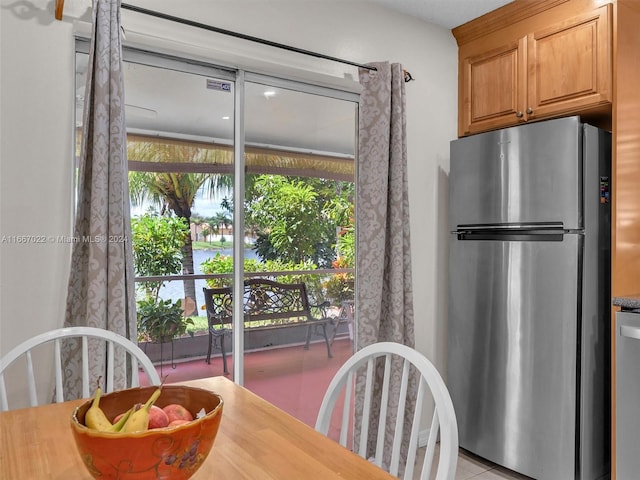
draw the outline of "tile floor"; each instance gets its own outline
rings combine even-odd
[[[533,480],[530,478],[496,465],[488,461],[463,450],[459,451],[455,480]],[[421,448],[416,459],[416,467],[422,464],[424,452],[425,448]],[[414,475],[415,480],[419,480],[419,470]],[[435,472],[432,472],[432,479],[435,478]],[[436,449],[435,455],[437,456],[438,450]],[[434,464],[437,461],[434,457]]]
[[[461,450],[459,453],[455,480],[466,480],[470,479],[477,480],[530,480],[530,478],[491,463],[486,460]]]

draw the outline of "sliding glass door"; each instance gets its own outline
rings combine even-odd
[[[124,61],[128,161],[139,342],[169,383],[204,376],[227,375],[311,425],[330,377],[353,352],[355,263],[355,171],[357,136],[357,94],[132,50],[125,50]],[[278,312],[273,318],[263,315],[253,323],[246,314],[254,301],[245,294],[245,284],[263,281],[302,285],[309,315],[284,316],[290,306],[283,306],[273,289],[266,292]],[[77,143],[79,152],[87,57],[85,44],[78,42],[76,106]],[[219,308],[209,302],[214,292],[228,295],[229,301]],[[310,331],[303,322],[326,318]]]
[[[330,90],[248,74],[245,84],[244,151],[245,160],[244,231],[252,243],[257,262],[247,258],[244,279],[256,281],[266,278],[284,284],[304,284],[312,319],[286,314],[288,309],[296,310],[283,297],[283,292],[264,289],[270,301],[265,307],[276,313],[269,326],[259,322],[245,323],[244,342],[244,385],[278,406],[296,412],[296,417],[313,425],[323,394],[336,369],[354,352],[348,324],[337,325],[342,303],[352,304],[354,293],[355,230],[354,217],[357,104],[352,98]],[[321,319],[331,317],[331,322],[323,324]]]

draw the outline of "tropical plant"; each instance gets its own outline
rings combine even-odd
[[[149,200],[159,206],[163,214],[168,208],[177,216],[186,220],[188,226],[191,222],[192,208],[197,193],[203,186],[212,193],[229,187],[229,177],[216,174],[176,172],[164,171],[160,172],[132,171],[129,175],[130,197],[134,205],[142,204],[145,200]],[[180,143],[141,142],[136,141],[127,143],[127,157],[139,161],[161,163],[201,163],[228,162],[229,152],[223,150],[203,148],[192,144]],[[192,238],[189,234],[183,248],[183,275],[194,274]],[[195,299],[195,281],[191,279],[184,280],[185,298]],[[195,310],[187,314],[196,314]]]
[[[137,276],[162,276],[180,273],[182,266],[183,247],[189,234],[189,228],[184,219],[166,215],[162,216],[152,210],[139,217],[131,219],[132,231],[132,244],[134,263],[134,270]],[[152,282],[139,282],[138,287],[143,290],[145,296],[157,300],[160,288],[165,284],[159,280]]]
[[[212,236],[217,235],[225,228],[232,224],[232,219],[224,212],[217,212],[214,216],[207,218],[203,220],[204,226],[202,230],[202,234],[206,237],[209,237],[209,243],[212,243]],[[224,243],[224,236],[220,237],[220,241]]]
[[[327,182],[317,179],[286,177],[278,175],[261,175],[254,180],[247,194],[246,211],[247,222],[257,229],[256,253],[263,259],[278,259],[295,263],[309,261],[327,268],[335,257],[333,247],[336,242],[336,225],[329,211],[332,207]]]
[[[200,215],[196,213],[192,213],[191,220],[190,218],[191,223],[194,227],[194,229],[196,233],[194,238],[193,239],[194,241],[198,241],[200,240],[199,236],[197,232],[201,229],[203,228],[202,225],[204,223],[204,219]]]
[[[327,298],[335,305],[340,305],[345,301],[354,299],[355,285],[355,279],[353,273],[349,272],[342,272],[331,275],[327,281],[323,285]],[[344,257],[338,257],[333,263],[333,268],[338,269],[349,268],[348,260]]]
[[[338,234],[336,249],[338,256],[337,260],[340,260],[340,263],[345,266],[339,268],[351,268],[355,266],[355,254],[356,250],[355,239],[355,231],[352,224],[341,229]]]
[[[210,244],[212,243],[212,238],[215,233],[217,233],[209,224],[205,224],[201,231],[204,240],[207,241],[207,237]]]
[[[221,229],[225,229],[232,225],[232,220],[226,212],[217,212],[215,216],[210,219],[210,222],[217,227],[218,233]]]
[[[171,341],[175,338],[184,335],[188,332],[188,327],[193,324],[193,320],[183,316],[183,311],[181,301],[172,302],[171,300],[158,300],[148,297],[137,302],[137,308],[138,337],[139,341],[150,341],[162,343]]]

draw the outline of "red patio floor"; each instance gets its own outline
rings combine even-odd
[[[328,358],[324,342],[312,343],[308,351],[300,346],[249,352],[245,355],[244,386],[258,395],[309,425],[314,426],[319,408],[327,386],[337,370],[352,354],[353,343],[348,339],[338,339],[332,345],[333,358]],[[223,375],[222,362],[220,357],[213,357],[210,365],[202,359],[179,363],[173,368],[169,366],[157,367],[158,373],[166,378],[166,383],[174,383],[187,380]],[[231,357],[229,357],[229,370],[233,372]],[[145,379],[140,379],[143,384]]]

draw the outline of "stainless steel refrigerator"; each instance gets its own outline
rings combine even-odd
[[[610,307],[610,217],[609,186],[611,142],[609,133],[581,122],[578,116],[523,125],[451,141],[449,216],[450,223],[447,381],[458,419],[460,447],[503,466],[539,480],[592,480],[606,477],[610,469],[610,404],[609,341]]]

